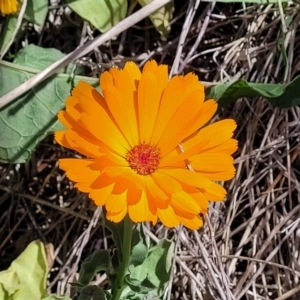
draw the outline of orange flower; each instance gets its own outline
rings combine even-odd
[[[63,146],[77,151],[88,158],[78,159],[60,159],[60,168],[66,171],[66,175],[77,184],[74,186],[83,192],[89,193],[89,197],[99,206],[105,205],[108,219],[115,222],[121,221],[127,213],[133,222],[151,221],[154,225],[159,220],[169,228],[182,224],[191,229],[199,228],[203,224],[200,215],[207,213],[208,201],[224,200],[226,193],[225,189],[213,180],[221,181],[233,178],[235,171],[231,154],[237,150],[237,141],[231,138],[236,127],[235,121],[230,119],[222,120],[198,130],[210,121],[217,108],[217,103],[213,100],[204,101],[204,88],[197,76],[191,73],[185,76],[176,76],[169,80],[167,65],[159,65],[154,61],[150,61],[144,66],[142,74],[136,64],[129,61],[122,70],[113,68],[101,75],[100,80],[102,95],[87,83],[81,82],[74,89],[71,96],[67,98],[66,109],[59,112],[58,117],[67,130],[56,132],[55,137],[56,141]]]
[[[0,0],[0,12],[2,15],[6,15],[15,13],[17,12],[19,7],[18,2],[17,0]]]

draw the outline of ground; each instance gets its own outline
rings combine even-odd
[[[284,109],[275,108],[264,98],[242,98],[219,111],[214,120],[227,117],[235,119],[238,125],[235,137],[239,142],[239,150],[235,155],[236,177],[225,185],[229,193],[225,202],[211,204],[203,229],[196,231],[180,228],[168,230],[160,225],[144,227],[148,235],[153,241],[167,235],[176,242],[176,259],[170,284],[166,292],[168,299],[300,299],[300,237],[299,156],[300,112],[299,107]],[[150,58],[169,65],[178,64],[177,70],[184,73],[194,71],[208,86],[213,82],[227,82],[242,78],[252,82],[271,83],[290,82],[299,72],[299,4],[284,5],[282,12],[276,4],[259,5],[201,2],[194,16],[192,4],[196,5],[199,1],[175,1],[175,9],[169,36],[164,42],[148,19],[141,22],[77,61],[77,65],[84,65],[86,76],[96,76],[108,66],[113,65],[122,66],[129,58],[141,63]],[[104,227],[101,212],[84,194],[78,192],[58,167],[57,159],[75,154],[62,148],[53,141],[53,136],[49,136],[40,144],[27,163],[14,165],[0,164],[0,270],[6,269],[31,241],[38,238],[47,245],[49,262],[51,270],[48,280],[48,291],[59,294],[70,292],[69,280],[75,278],[81,261],[95,249],[113,247],[111,237]],[[68,54],[87,38],[92,39],[100,34],[77,15],[66,9],[66,4],[62,0],[58,6],[51,9],[43,30],[38,32],[29,24],[25,24],[27,42],[46,47],[54,47]],[[282,32],[282,15],[292,19],[286,32]],[[105,276],[98,276],[98,284],[107,284]],[[286,58],[278,50],[279,44],[284,44]],[[20,41],[12,45],[12,52],[21,47]],[[185,23],[187,30],[182,30]]]

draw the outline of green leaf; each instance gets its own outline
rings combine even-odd
[[[145,294],[140,293],[130,290],[132,289],[128,286],[126,286],[121,295],[120,300],[154,300],[158,299],[156,296],[150,293],[145,297]]]
[[[19,278],[17,272],[14,270],[7,270],[0,272],[0,299],[7,299],[17,291],[19,290],[21,286]]]
[[[62,296],[51,295],[49,296],[42,299],[43,300],[71,300],[71,298]]]
[[[225,107],[239,98],[246,97],[263,97],[269,100],[271,104],[283,108],[287,108],[295,106],[300,104],[299,86],[300,82],[300,75],[291,82],[286,84],[270,84],[254,83],[250,83],[242,79],[235,82],[223,84],[216,85],[211,87],[206,90],[206,99],[214,99],[219,102],[220,106]]]
[[[48,12],[48,0],[27,0],[27,4],[25,12],[24,19],[25,19],[30,22],[39,26],[43,26]]]
[[[38,70],[42,70],[65,56],[62,52],[54,48],[44,48],[37,46],[33,44],[29,44],[29,45],[20,50],[16,56],[14,60],[14,64],[18,65],[32,68]],[[69,65],[67,70],[59,70],[58,73],[72,72],[73,65]]]
[[[111,231],[112,235],[112,237],[117,248],[112,257],[112,259],[113,267],[117,269],[118,267],[118,262],[120,262],[122,257],[121,258],[122,248],[123,239],[124,225],[124,221],[123,221],[119,223],[115,223],[110,221],[105,218],[105,226]]]
[[[160,296],[165,284],[169,280],[172,262],[172,258],[174,253],[174,243],[167,240],[162,240],[154,247],[149,250],[149,255],[142,264],[136,267],[132,265],[129,268],[130,275],[125,278],[132,290],[134,290],[140,293],[148,293],[152,290],[154,295]]]
[[[105,293],[104,293],[102,289],[96,286],[85,286],[81,291],[79,297],[78,295],[78,300],[108,300]]]
[[[0,294],[6,293],[10,298],[5,297],[0,299],[21,300],[39,300],[46,296],[46,287],[47,265],[45,250],[43,243],[37,240],[29,244],[27,248],[23,251],[17,259],[13,261],[8,270],[0,272],[0,281],[1,285],[0,290]]]
[[[22,163],[27,161],[30,157],[32,152],[40,141],[48,135],[56,130],[62,129],[62,125],[57,121],[57,112],[64,107],[66,97],[69,96],[72,86],[69,75],[65,74],[58,74],[53,76],[20,97],[10,105],[5,107],[0,110],[0,160],[9,163]],[[37,47],[29,46],[29,49],[25,48],[16,58],[17,62],[24,66],[11,63],[0,61],[0,97],[23,83],[39,71],[31,68],[34,66],[41,70],[58,59],[58,50],[54,49],[45,49]],[[99,81],[95,78],[75,76],[75,85],[79,80],[83,80],[93,85],[97,85]]]
[[[166,41],[169,33],[171,29],[170,22],[173,16],[174,6],[174,1],[172,1],[167,4],[156,11],[149,16],[150,19],[153,24],[158,32],[160,33],[161,37],[162,40]],[[139,4],[144,7],[145,6],[154,1],[155,0],[138,0]]]
[[[105,270],[108,274],[111,273],[111,266],[110,255],[108,251],[109,250],[97,250],[85,259],[81,266],[79,274],[79,283],[84,285],[88,285],[95,275],[97,273]]]
[[[99,1],[91,0],[66,0],[71,9],[84,19],[88,21],[96,28],[101,32],[105,32],[125,18],[127,10],[127,0],[109,0],[111,1],[103,0],[97,0]]]
[[[146,240],[146,237],[144,233],[143,228],[141,224],[137,224],[135,228],[132,233],[132,250],[130,258],[130,262],[129,265],[131,265],[131,264],[135,266],[142,264],[146,258],[148,253],[148,248]]]
[[[300,76],[298,76],[298,77],[288,84],[283,85],[284,92],[279,95],[280,96],[270,98],[268,99],[272,105],[282,108],[288,108],[300,105],[300,95],[299,90],[300,80]]]
[[[125,278],[126,283],[129,285],[131,290],[139,294],[143,295],[147,294],[149,297],[150,293],[152,296],[158,296],[158,294],[157,287],[153,284],[150,282],[148,278],[146,278],[142,281],[132,278],[131,279],[129,275],[128,274]]]

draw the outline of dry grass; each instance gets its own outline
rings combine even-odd
[[[236,155],[237,174],[234,180],[227,184],[228,198],[224,203],[212,203],[203,229],[193,232],[183,228],[168,230],[160,226],[144,226],[149,238],[156,242],[160,237],[169,236],[176,241],[176,253],[171,281],[165,292],[165,299],[237,299],[257,300],[264,299],[300,299],[300,209],[299,184],[300,148],[299,144],[300,124],[300,111],[298,107],[285,110],[274,108],[264,99],[240,99],[228,108],[221,110],[216,119],[227,117],[235,118],[239,126],[235,136],[239,141],[239,151]],[[230,81],[241,78],[254,82],[276,83],[290,80],[299,74],[300,43],[299,36],[299,4],[281,5],[253,5],[188,2],[177,1],[171,34],[167,42],[160,41],[159,36],[148,21],[142,22],[121,34],[118,39],[107,43],[96,49],[87,57],[80,59],[78,63],[87,67],[87,73],[96,75],[106,65],[122,65],[128,58],[142,63],[152,57],[171,66],[171,73],[195,71],[203,81]],[[47,244],[49,263],[52,269],[49,278],[49,290],[61,294],[72,294],[70,282],[76,278],[80,262],[95,249],[112,247],[111,239],[103,225],[101,212],[83,195],[78,193],[57,167],[57,158],[74,155],[54,144],[50,136],[38,148],[29,162],[23,165],[1,165],[0,190],[0,249],[1,257],[0,268],[4,269],[26,246],[31,240],[39,238]],[[67,53],[97,35],[85,22],[71,14],[63,7],[51,9],[49,21],[39,37],[40,46],[55,47]],[[97,283],[106,284],[105,276],[98,277]],[[56,37],[57,32],[66,32],[63,40]],[[290,19],[290,24],[283,23],[286,17]],[[282,51],[277,50],[281,44]]]

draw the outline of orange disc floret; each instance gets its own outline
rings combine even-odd
[[[182,224],[194,230],[202,226],[201,214],[207,213],[209,201],[222,201],[226,195],[226,190],[215,181],[229,180],[234,177],[235,171],[232,155],[237,149],[237,141],[232,138],[236,125],[235,120],[227,119],[205,126],[210,120],[217,110],[217,103],[213,100],[204,101],[204,86],[198,81],[198,77],[191,73],[184,76],[175,76],[169,80],[167,65],[159,65],[153,60],[146,63],[141,73],[135,62],[127,62],[122,70],[113,68],[101,75],[100,80],[101,94],[86,82],[81,82],[76,86],[67,100],[65,110],[59,112],[58,117],[66,129],[55,133],[55,140],[63,146],[77,151],[87,158],[79,159],[60,159],[60,166],[69,178],[76,182],[75,187],[89,195],[96,205],[105,206],[108,220],[119,222],[128,214],[133,222],[151,221],[154,225],[159,219],[165,226],[172,227]]]
[[[126,158],[129,164],[129,166],[139,174],[142,175],[148,175],[152,173],[158,168],[159,164],[159,152],[156,148],[151,146],[143,143],[134,147],[127,153]]]

